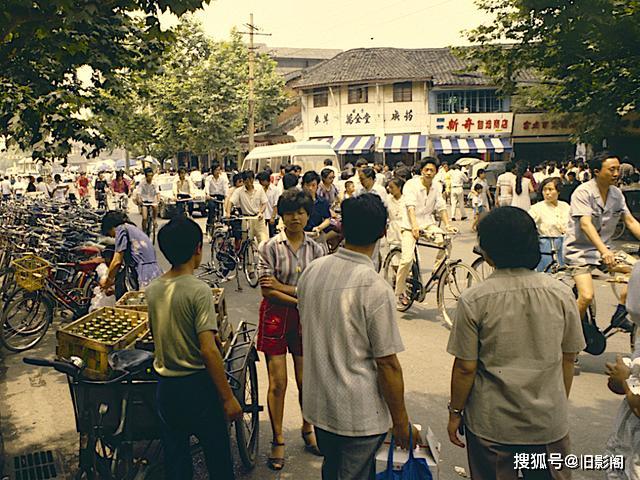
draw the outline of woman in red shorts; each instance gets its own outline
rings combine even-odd
[[[268,408],[273,434],[271,453],[267,465],[274,470],[281,470],[285,465],[284,455],[283,416],[287,379],[286,354],[288,350],[293,357],[299,401],[301,400],[303,358],[301,332],[297,307],[296,286],[300,275],[310,262],[326,253],[325,249],[303,231],[313,208],[313,201],[310,194],[294,189],[283,192],[277,204],[277,210],[285,226],[284,231],[260,245],[259,277],[263,299],[260,306],[257,348],[265,354],[269,377]],[[319,456],[313,426],[303,420],[301,434],[307,450]]]

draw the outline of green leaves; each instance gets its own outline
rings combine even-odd
[[[248,52],[238,32],[232,32],[230,41],[216,42],[205,36],[199,24],[186,15],[176,29],[174,42],[161,58],[160,66],[154,75],[144,76],[122,75],[120,79],[126,92],[126,97],[104,96],[110,107],[109,112],[97,118],[95,124],[116,145],[125,147],[137,155],[148,154],[164,159],[180,151],[189,151],[201,154],[213,151],[224,153],[236,151],[237,146],[236,137],[246,132],[247,125],[248,71]],[[288,100],[283,91],[284,81],[275,71],[275,63],[266,56],[256,56],[256,130],[266,129],[271,121],[288,106]]]
[[[599,144],[603,138],[620,132],[621,124],[620,112],[635,109],[640,93],[640,3],[634,0],[480,0],[476,2],[481,9],[496,15],[493,24],[480,26],[465,34],[477,47],[470,49],[459,49],[460,54],[478,63],[478,68],[493,78],[504,94],[519,94],[520,105],[535,105],[537,109],[558,113],[575,113],[580,120],[575,135],[593,144]],[[527,100],[522,99],[534,91],[518,83],[526,72],[534,72],[542,82],[535,90],[535,96]]]
[[[159,57],[173,35],[159,30],[158,9],[169,9],[180,14],[201,7],[202,0],[42,0],[5,0],[0,7],[0,135],[7,138],[9,146],[15,145],[25,150],[34,149],[34,157],[43,158],[65,157],[69,152],[71,140],[88,142],[92,155],[105,146],[105,138],[90,129],[91,123],[79,113],[88,109],[99,116],[105,106],[99,97],[98,88],[117,98],[122,87],[121,72],[143,72],[156,69]],[[93,70],[92,82],[84,82],[76,75],[77,69],[86,65]],[[141,10],[145,15],[130,15]]]

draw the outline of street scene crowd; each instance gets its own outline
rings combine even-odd
[[[167,478],[184,479],[193,475],[189,435],[197,435],[211,478],[235,478],[227,422],[242,420],[243,409],[226,379],[211,288],[198,274],[207,242],[213,245],[217,230],[228,224],[236,251],[246,239],[257,246],[258,258],[244,268],[260,285],[256,348],[266,359],[268,385],[267,408],[273,434],[267,463],[271,470],[285,470],[284,404],[287,387],[287,351],[292,355],[302,422],[299,430],[307,452],[322,458],[322,479],[375,479],[375,458],[390,428],[396,445],[407,449],[424,442],[405,410],[402,367],[396,355],[404,349],[396,318],[415,300],[414,252],[422,240],[439,250],[433,270],[446,263],[444,245],[470,216],[484,270],[465,277],[460,286],[455,275],[439,279],[457,292],[447,351],[454,357],[447,429],[451,443],[466,449],[472,479],[517,478],[518,470],[527,478],[571,478],[571,466],[558,461],[572,454],[568,421],[569,397],[581,350],[598,355],[602,333],[588,311],[594,299],[593,271],[604,269],[631,277],[607,329],[629,334],[633,344],[640,319],[640,269],[631,256],[615,250],[612,240],[620,222],[639,240],[640,226],[625,202],[624,190],[633,189],[640,177],[632,162],[605,151],[589,160],[538,166],[507,162],[502,173],[489,180],[484,169],[467,168],[426,157],[413,166],[370,164],[364,158],[341,168],[328,159],[320,173],[295,164],[282,165],[279,171],[223,171],[217,163],[205,172],[178,169],[177,175],[148,167],[140,172],[73,176],[29,177],[25,189],[8,175],[1,181],[3,206],[46,199],[69,208],[91,208],[101,213],[101,235],[116,238],[113,254],[94,294],[119,299],[129,290],[144,290],[155,347],[153,366],[157,380],[157,406]],[[603,468],[608,478],[640,478],[640,345],[636,344],[631,358],[607,365],[608,388],[622,399],[605,452],[610,460]],[[160,251],[172,267],[163,274],[154,247],[156,236]],[[141,227],[132,224],[127,213],[139,208]],[[170,218],[156,233],[159,211]],[[192,221],[196,209],[207,219],[204,225]]]

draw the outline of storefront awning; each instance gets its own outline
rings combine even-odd
[[[381,145],[380,150],[389,153],[409,152],[411,153],[427,151],[427,135],[411,134],[398,134],[396,135],[387,135],[381,138],[379,145]]]
[[[375,142],[375,136],[371,135],[369,136],[343,136],[332,144],[333,149],[339,154],[360,154],[371,150]]]
[[[309,141],[325,142],[328,143],[332,144],[333,142],[333,137],[319,137],[315,138],[310,138]]]
[[[446,154],[450,154],[454,152],[465,153],[484,153],[488,151],[493,151],[497,153],[510,152],[512,149],[509,139],[501,137],[460,138],[454,137],[450,138],[439,138],[433,139],[434,150],[438,153]]]

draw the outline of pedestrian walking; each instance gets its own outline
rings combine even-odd
[[[511,206],[517,207],[527,211],[531,208],[531,201],[530,194],[534,192],[535,190],[531,181],[529,178],[525,177],[526,167],[522,164],[517,166],[515,178],[511,179],[511,186],[512,197]]]
[[[303,350],[296,289],[299,277],[313,260],[322,256],[327,252],[305,232],[304,228],[313,210],[313,200],[308,193],[293,189],[284,192],[278,201],[277,208],[285,226],[284,230],[260,246],[258,271],[263,299],[260,306],[257,349],[265,354],[269,378],[267,402],[273,435],[271,453],[268,459],[268,466],[273,470],[280,470],[285,466],[283,422],[285,395],[287,386],[287,366],[286,357],[287,351],[292,354],[296,380],[301,406]],[[301,434],[307,450],[315,454],[319,454],[312,425],[303,420]]]
[[[375,476],[375,455],[392,425],[396,444],[409,448],[411,427],[414,442],[420,442],[419,433],[410,424],[405,406],[402,370],[396,354],[404,350],[397,324],[393,291],[386,281],[375,272],[371,258],[376,243],[384,234],[387,221],[387,211],[378,195],[366,193],[344,201],[342,205],[343,230],[346,245],[334,254],[315,260],[304,271],[298,283],[298,302],[302,327],[303,349],[305,353],[303,387],[303,413],[305,420],[314,425],[319,446],[324,458],[322,468],[322,480],[373,480]]]
[[[503,207],[488,213],[478,224],[479,244],[487,261],[497,270],[481,283],[464,291],[459,299],[447,349],[455,358],[452,374],[448,429],[450,441],[460,447],[466,447],[458,436],[459,428],[464,424],[471,478],[475,480],[518,479],[518,466],[526,478],[567,479],[571,477],[570,469],[557,470],[549,461],[551,453],[565,458],[569,451],[568,398],[572,383],[576,356],[585,346],[578,311],[570,287],[548,275],[532,271],[540,261],[538,238],[534,221],[526,212],[514,207]],[[518,464],[516,459],[534,454],[545,454],[544,465]]]
[[[456,209],[458,206],[460,213],[460,220],[466,220],[467,218],[465,208],[464,190],[463,189],[464,183],[468,181],[468,177],[461,169],[460,165],[453,165],[449,172],[451,189],[450,187],[451,209],[451,218],[454,222],[456,219]]]

